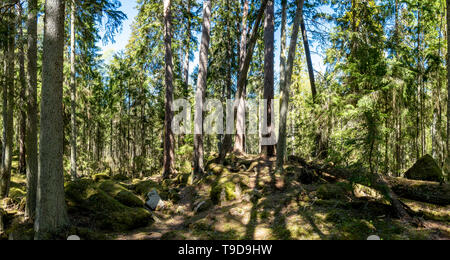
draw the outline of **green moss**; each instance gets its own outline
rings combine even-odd
[[[96,186],[94,182],[90,180],[83,179],[65,184],[66,197],[69,208],[69,212],[74,215],[88,216],[89,220],[94,222],[96,227],[103,230],[114,231],[118,231],[116,232],[131,230],[141,227],[147,226],[151,220],[151,215],[143,208],[135,208],[127,207],[104,191]]]
[[[190,173],[183,173],[185,174],[180,174],[176,179],[176,183],[183,186],[190,185],[192,185],[193,181],[193,175]]]
[[[140,198],[135,195],[124,187],[114,182],[109,180],[106,180],[99,183],[98,187],[112,197],[126,206],[131,207],[142,207],[144,203],[143,202]]]
[[[114,180],[120,182],[124,182],[130,180],[130,179],[127,175],[123,174],[119,174],[115,175],[111,178]]]
[[[335,199],[344,199],[348,193],[351,188],[349,189],[346,184],[338,183],[336,184],[325,184],[320,186],[317,191],[317,197],[320,199],[328,200]]]
[[[129,187],[132,188],[138,195],[142,196],[146,196],[151,190],[155,189],[159,191],[163,190],[162,189],[161,185],[153,181],[149,180],[145,181],[140,181],[136,183],[133,186],[135,187]]]
[[[9,239],[14,240],[23,240],[21,241],[28,240],[33,240],[34,238],[34,225],[31,223],[25,223],[18,220],[20,219],[17,219],[13,220],[11,225],[5,232]]]
[[[424,157],[417,161],[415,165],[409,170],[407,172],[405,176],[409,179],[414,180],[429,181],[440,182],[444,179],[442,171],[437,163],[433,158],[433,157],[429,155],[425,155]]]
[[[180,168],[180,172],[183,174],[191,174],[192,170],[192,164],[188,161],[184,161]]]
[[[186,237],[178,231],[171,231],[162,235],[161,240],[186,240]]]
[[[98,173],[100,174],[96,174],[93,176],[93,180],[96,182],[98,182],[102,180],[108,180],[112,178],[107,174],[105,173]]]
[[[26,197],[26,192],[20,189],[16,188],[12,188],[10,189],[9,198],[11,198],[12,199],[14,203],[19,204],[22,200],[22,199]]]
[[[237,198],[236,191],[236,184],[233,182],[226,179],[222,179],[216,184],[212,187],[210,195],[211,199],[215,204],[219,204],[220,203],[223,198],[227,201],[232,201],[236,199]],[[223,194],[226,196],[222,197],[222,195]]]

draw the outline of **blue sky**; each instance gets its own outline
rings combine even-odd
[[[138,13],[136,0],[121,0],[122,5],[120,10],[126,14],[128,19],[124,21],[123,26],[121,33],[116,36],[114,45],[111,43],[106,46],[99,42],[99,47],[101,47],[103,54],[114,52],[114,53],[125,49],[131,36],[132,30],[131,26],[134,20]],[[314,70],[323,72],[325,70],[325,66],[323,64],[323,59],[313,51],[312,59],[313,57]],[[279,66],[279,46],[280,32],[279,29],[276,33],[276,43],[275,72],[278,76]],[[191,74],[198,63],[198,51],[195,55],[195,59],[191,63],[190,68]],[[196,36],[199,37],[199,35]]]

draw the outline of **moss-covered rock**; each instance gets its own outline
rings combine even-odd
[[[146,196],[151,190],[155,189],[160,192],[163,190],[162,187],[162,186],[155,182],[150,180],[146,180],[148,181],[139,181],[133,184],[133,185],[129,187],[137,194],[141,196]]]
[[[236,183],[235,183],[231,181],[226,178],[224,178],[218,181],[214,186],[213,184],[210,195],[211,200],[216,204],[219,204],[224,201],[232,201],[238,198]]]
[[[128,207],[112,197],[106,192],[96,186],[92,180],[84,179],[83,179],[68,183],[65,186],[66,198],[69,209],[69,213],[72,215],[79,215],[87,217],[89,221],[93,221],[96,227],[103,230],[114,231],[118,231],[116,232],[131,230],[148,225],[152,219],[150,213],[143,208],[134,208]]]
[[[406,172],[405,176],[407,179],[414,180],[429,181],[436,182],[440,182],[444,180],[442,171],[436,161],[429,155],[427,155],[422,158],[418,160],[412,168]]]
[[[100,174],[96,174],[92,177],[95,182],[98,182],[104,180],[108,180],[112,178],[106,173],[98,173]]]
[[[178,175],[178,177],[176,179],[176,183],[184,187],[187,185],[192,185],[193,181],[193,175],[190,173],[185,173]]]
[[[7,235],[9,240],[13,240],[24,241],[33,240],[34,238],[34,227],[33,223],[29,222],[23,222],[18,219],[14,219],[11,225],[6,231],[6,235]]]
[[[123,182],[130,180],[130,179],[127,175],[123,174],[116,174],[118,175],[114,175],[112,178],[114,181]]]
[[[341,183],[336,183],[338,184],[326,184],[319,186],[318,190],[317,191],[317,197],[320,199],[326,200],[337,199],[343,199],[348,195],[349,191],[349,189],[345,184]]]
[[[143,207],[144,203],[139,197],[135,195],[124,187],[110,180],[106,180],[99,183],[98,187],[112,197],[118,201],[126,206],[131,207]]]

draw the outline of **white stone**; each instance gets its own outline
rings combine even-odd
[[[147,195],[148,199],[146,205],[152,210],[157,210],[165,207],[165,203],[161,198],[156,190],[153,190]]]

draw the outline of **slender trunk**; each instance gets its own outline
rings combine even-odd
[[[23,13],[22,4],[18,3],[18,14],[17,21],[19,28],[19,35],[18,39],[19,51],[19,70],[20,92],[20,109],[19,132],[19,173],[25,175],[26,173],[26,149],[25,144],[26,140],[26,108],[25,104],[26,100],[26,93],[27,85],[26,87],[25,62],[25,56],[24,43],[25,41],[23,33],[23,22],[22,24]]]
[[[210,33],[211,27],[210,23],[211,11],[211,0],[204,0],[203,5],[203,14],[202,37],[200,49],[199,67],[198,82],[196,95],[195,118],[194,151],[194,173],[200,175],[204,175],[204,164],[203,129],[203,115],[204,101],[206,93],[207,80],[208,66],[208,56],[210,41]]]
[[[274,98],[274,31],[275,33],[274,26],[275,19],[274,10],[274,0],[269,0],[267,5],[264,28],[265,55],[264,66],[264,92],[263,97],[267,102],[264,110],[267,111],[267,125],[263,125],[263,138],[270,138],[275,136],[274,122],[272,122],[272,114],[274,113],[272,105],[272,101]],[[263,154],[270,157],[275,155],[275,145],[262,145],[261,149]]]
[[[6,84],[4,85],[3,96],[3,137],[4,141],[3,148],[2,161],[0,175],[0,199],[7,197],[9,193],[11,176],[12,155],[13,143],[12,143],[14,134],[13,123],[14,97],[14,63],[15,57],[14,53],[15,49],[15,19],[14,8],[11,8],[8,14],[7,36],[7,48],[6,73]],[[9,1],[12,3],[15,1]]]
[[[447,137],[446,141],[447,155],[447,164],[450,164],[450,56],[449,51],[448,51],[447,56],[447,88],[448,92],[447,107]],[[447,50],[448,50],[450,50],[450,0],[446,0],[447,12]],[[448,172],[447,173],[447,180],[450,180],[450,171]]]
[[[77,134],[76,111],[76,77],[75,58],[76,38],[75,40],[76,34],[75,28],[76,10],[76,5],[75,0],[71,0],[71,21],[70,52],[70,66],[71,70],[70,77],[71,99],[71,130],[72,128],[71,137],[71,175],[72,179],[77,179]]]
[[[237,115],[236,122],[236,132],[234,148],[234,152],[239,154],[243,154],[245,150],[245,139],[246,107],[245,101],[246,89],[246,81],[242,87],[244,88],[243,95],[239,98],[239,102]],[[249,4],[249,0],[244,0],[243,13],[241,29],[240,54],[239,64],[240,74],[244,65],[244,61],[247,54],[248,30],[248,22]]]
[[[28,0],[28,7],[29,11],[28,14],[27,29],[28,33],[27,66],[27,81],[28,85],[27,96],[27,123],[26,146],[27,186],[27,200],[25,214],[26,218],[34,220],[36,208],[37,176],[38,178],[38,155],[37,114],[38,110],[37,103],[37,24],[38,0]]]
[[[171,10],[172,0],[164,0],[164,16],[165,30],[164,34],[165,48],[165,82],[166,86],[165,101],[165,117],[164,126],[165,130],[164,141],[164,171],[163,176],[165,179],[169,178],[173,175],[174,171],[174,146],[175,144],[173,131],[171,126],[173,117],[172,104],[173,106],[173,93],[174,89],[173,84],[173,66],[172,43],[172,17]]]
[[[246,80],[247,82],[248,73],[253,55],[254,50],[258,36],[259,29],[262,19],[264,13],[268,2],[268,0],[264,0],[261,5],[261,7],[257,14],[256,19],[248,45],[246,55],[241,67],[238,79],[237,86],[237,90],[233,109],[234,113],[235,124],[237,123],[236,118],[237,118],[239,102],[243,96]],[[223,162],[227,154],[231,151],[232,145],[232,140],[230,135],[226,135],[223,144],[223,148],[220,152],[219,157],[219,161]]]
[[[293,71],[294,60],[297,46],[297,42],[299,33],[301,20],[303,15],[303,11],[304,0],[298,0],[296,14],[293,26],[291,40],[290,44],[285,77],[285,81],[283,86],[280,86],[281,92],[281,101],[280,122],[278,139],[277,154],[277,170],[283,170],[286,152],[287,119],[289,106],[289,95]]]
[[[287,12],[287,0],[282,0],[282,10],[281,31],[281,41],[280,46],[281,44],[280,53],[280,86],[284,86],[285,84],[286,68],[286,32]]]
[[[48,239],[53,234],[59,232],[63,228],[67,226],[69,222],[66,208],[64,191],[63,144],[64,135],[62,103],[63,85],[64,36],[65,1],[61,0],[47,0],[45,4],[45,12],[43,66],[42,76],[43,75],[41,99],[41,125],[40,142],[38,187],[37,194],[37,205],[35,227],[35,238],[39,240],[44,239]]]
[[[186,48],[184,66],[183,76],[185,87],[185,95],[189,94],[188,93],[189,79],[189,60],[190,50],[191,30],[191,0],[187,0],[187,6],[188,18],[186,26]]]

